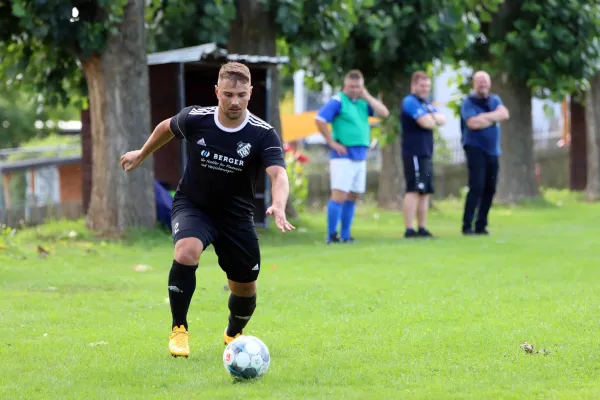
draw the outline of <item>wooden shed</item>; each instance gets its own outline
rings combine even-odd
[[[253,89],[252,98],[249,104],[250,111],[267,122],[270,122],[269,105],[271,81],[270,67],[287,62],[287,57],[278,57],[232,54],[212,43],[150,54],[148,58],[151,113],[151,126],[155,126],[163,120],[173,116],[183,108],[190,105],[209,106],[218,105],[214,89],[218,76],[218,71],[222,64],[228,61],[238,61],[247,65],[251,71]],[[154,156],[155,178],[171,189],[175,189],[185,168],[188,156],[186,141],[172,140],[156,152]],[[89,115],[82,115],[82,125],[84,209],[88,208],[91,190],[91,133]],[[265,226],[266,222],[265,212],[270,200],[268,180],[265,172],[257,182],[254,214],[256,226]]]

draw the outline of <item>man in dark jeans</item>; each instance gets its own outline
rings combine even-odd
[[[473,77],[473,93],[464,100],[461,106],[461,125],[463,136],[463,143],[466,154],[468,170],[469,192],[466,199],[463,218],[462,232],[466,235],[480,234],[487,235],[488,214],[492,204],[496,189],[499,169],[498,159],[501,153],[500,144],[500,128],[499,123],[509,119],[509,112],[498,95],[490,94],[491,80],[489,74],[483,71],[477,71]],[[472,224],[477,208],[478,214],[474,232]]]

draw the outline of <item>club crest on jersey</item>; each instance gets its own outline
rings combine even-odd
[[[249,155],[250,154],[251,146],[249,143],[238,142],[237,147],[237,152],[239,155],[239,156],[243,158]]]

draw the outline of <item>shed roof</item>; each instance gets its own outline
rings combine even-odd
[[[227,50],[219,47],[214,42],[200,45],[154,53],[147,55],[148,65],[152,65],[174,63],[189,63],[205,61],[237,61],[249,64],[271,64],[275,65],[289,62],[289,58],[281,56],[267,56],[243,54],[229,54]]]
[[[69,157],[47,157],[17,161],[6,163],[0,163],[0,174],[3,174],[7,172],[14,172],[40,168],[57,165],[56,166],[81,162],[81,156],[71,156]]]

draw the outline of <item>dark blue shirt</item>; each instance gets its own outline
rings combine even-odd
[[[423,156],[432,157],[434,145],[433,131],[421,127],[416,120],[427,113],[437,112],[437,109],[427,100],[421,99],[412,93],[404,98],[402,106],[401,116],[402,138],[402,153],[404,157]]]
[[[463,145],[467,145],[479,148],[491,155],[497,156],[501,155],[500,138],[501,132],[499,123],[496,123],[484,129],[474,130],[469,129],[466,123],[467,120],[480,114],[493,111],[503,104],[500,97],[492,93],[488,98],[481,98],[474,95],[469,96],[462,102],[460,113],[461,119],[462,141]]]

